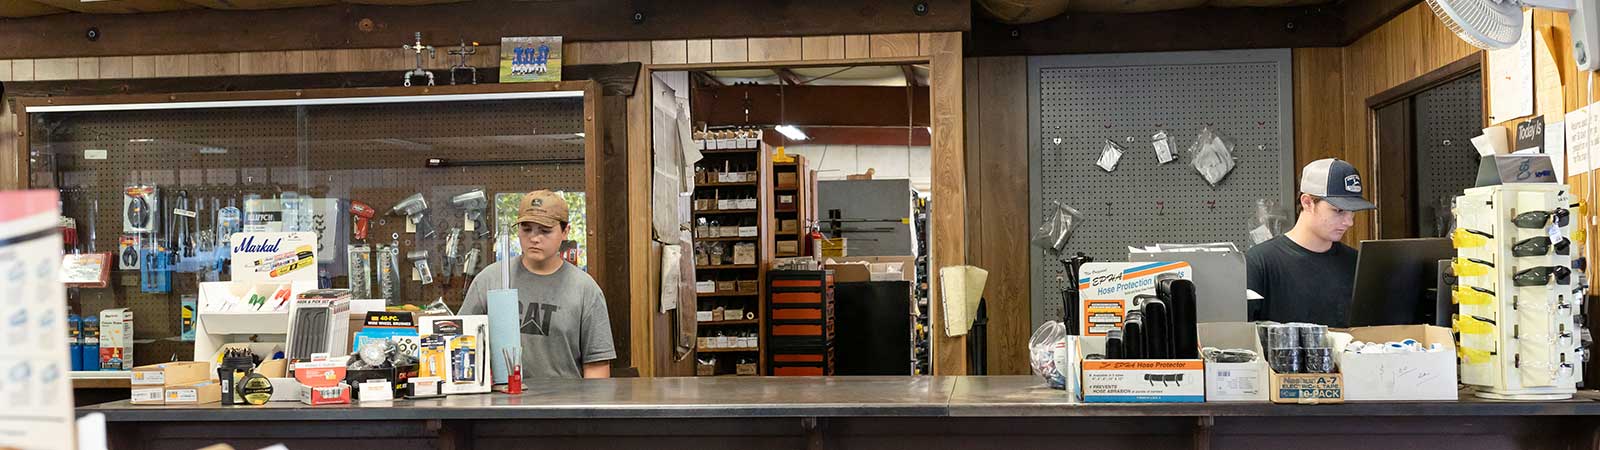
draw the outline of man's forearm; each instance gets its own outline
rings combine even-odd
[[[589,379],[600,378],[610,378],[610,361],[599,361],[597,362],[583,364],[583,378]]]

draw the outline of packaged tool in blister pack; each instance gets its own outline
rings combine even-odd
[[[419,331],[422,335],[422,361],[421,376],[436,376],[444,379],[442,389],[445,394],[476,393],[490,392],[492,379],[487,356],[489,345],[487,316],[481,315],[465,316],[426,316],[421,319]]]
[[[124,270],[138,270],[142,259],[140,253],[142,241],[140,235],[122,235],[119,241],[119,248],[116,257],[119,269]]]
[[[376,273],[379,295],[391,305],[402,303],[400,285],[398,245],[380,245],[376,252],[377,260]]]
[[[123,205],[123,229],[125,233],[151,233],[160,231],[160,201],[158,187],[151,185],[131,185],[124,190]]]
[[[348,249],[347,267],[349,284],[353,299],[367,299],[372,298],[372,291],[371,280],[372,274],[371,247],[366,245],[351,245]]]

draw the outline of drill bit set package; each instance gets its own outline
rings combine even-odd
[[[486,393],[491,391],[488,317],[484,315],[464,316],[425,316],[421,318],[419,333],[421,337],[418,362],[419,377],[436,377],[442,381],[440,391],[444,394]]]

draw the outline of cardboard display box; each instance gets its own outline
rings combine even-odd
[[[361,387],[366,381],[387,381],[392,389],[391,398],[399,398],[404,396],[408,391],[409,380],[418,376],[418,367],[414,365],[407,365],[396,368],[351,370],[346,373],[345,381],[347,385]]]
[[[1356,401],[1434,400],[1453,401],[1458,399],[1456,354],[1451,329],[1425,325],[1398,325],[1394,326],[1360,327],[1347,330],[1358,342],[1401,342],[1407,339],[1415,339],[1425,348],[1436,343],[1443,347],[1444,351],[1430,352],[1367,354],[1338,352],[1339,366],[1343,376],[1345,400]]]
[[[1089,403],[1198,403],[1206,401],[1204,360],[1083,360],[1084,355],[1104,353],[1105,341],[1103,337],[1086,336],[1082,338],[1078,357],[1082,365],[1083,401]]]
[[[421,335],[419,354],[419,376],[443,378],[442,390],[444,394],[486,393],[491,391],[491,381],[488,326],[488,317],[484,315],[465,315],[461,316],[425,316],[420,319],[419,328]]]
[[[1269,400],[1269,379],[1270,369],[1263,358],[1258,355],[1255,361],[1243,363],[1229,363],[1205,362],[1206,402],[1236,401],[1265,402]],[[1197,323],[1197,335],[1201,346],[1222,349],[1259,349],[1255,324],[1243,322],[1227,322],[1223,323]]]
[[[1105,336],[1107,331],[1120,327],[1125,316],[1127,308],[1136,296],[1142,294],[1155,295],[1157,281],[1166,278],[1192,279],[1193,269],[1187,262],[1136,262],[1132,263],[1118,262],[1096,262],[1084,264],[1080,272],[1079,287],[1081,295],[1080,314],[1080,330],[1084,336]]]

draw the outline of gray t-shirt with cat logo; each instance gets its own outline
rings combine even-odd
[[[510,269],[511,287],[517,290],[520,305],[523,376],[527,378],[582,378],[582,364],[611,360],[616,358],[607,308],[602,291],[588,274],[567,262],[551,275],[538,275],[528,270],[515,258]],[[473,279],[460,310],[461,315],[486,315],[488,291],[505,288],[502,266],[507,261],[500,261],[485,267]]]

